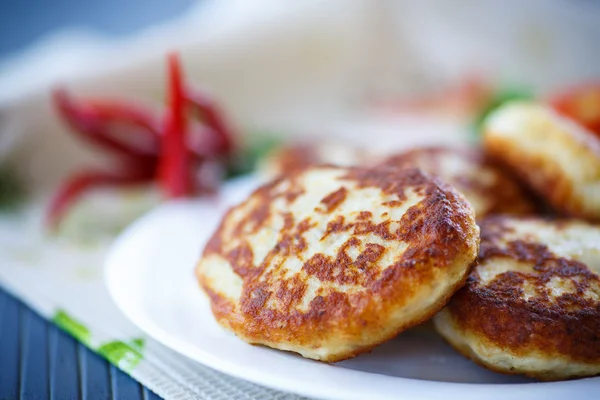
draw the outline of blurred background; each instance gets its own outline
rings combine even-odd
[[[87,29],[111,37],[122,37],[136,34],[142,29],[157,23],[180,15],[192,6],[195,0],[172,0],[168,1],[158,0],[135,0],[129,1],[107,0],[92,2],[85,2],[74,0],[24,0],[22,1],[4,1],[1,6],[0,21],[0,57],[4,58],[12,56],[57,30],[73,27]]]
[[[119,1],[113,0],[99,2],[29,0],[3,3],[0,21],[0,161],[7,153],[24,154],[31,162],[26,173],[34,187],[52,186],[76,167],[91,160],[89,150],[75,141],[57,121],[48,97],[51,89],[61,85],[80,95],[125,98],[161,105],[164,101],[166,52],[179,51],[188,81],[209,93],[222,106],[242,142],[257,132],[274,132],[283,139],[335,137],[372,147],[401,147],[423,142],[454,142],[469,137],[467,128],[490,94],[508,90],[542,98],[568,86],[600,80],[600,2],[592,0],[507,0],[424,0],[417,2],[382,0],[311,0],[299,2],[223,0]]]

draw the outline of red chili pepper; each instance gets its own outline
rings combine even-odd
[[[192,193],[192,183],[187,146],[185,109],[186,101],[182,78],[182,72],[178,56],[170,53],[168,60],[168,75],[169,83],[168,90],[169,108],[166,114],[159,166],[159,182],[163,191],[168,198],[178,198],[187,196]]]
[[[150,110],[135,104],[117,102],[113,100],[86,99],[85,101],[75,101],[63,88],[53,91],[53,102],[60,115],[76,134],[88,142],[98,145],[121,156],[136,158],[145,157],[157,158],[161,149],[161,137],[163,133],[160,128],[160,124]],[[192,157],[213,157],[224,152],[223,140],[219,138],[224,134],[210,127],[207,122],[190,121],[187,142],[187,146]],[[218,122],[219,126],[223,126],[223,122]]]
[[[56,108],[60,115],[71,127],[74,132],[84,139],[122,156],[137,158],[155,157],[158,152],[159,144],[159,125],[151,111],[137,104],[121,103],[96,100],[88,100],[84,102],[76,102],[69,96],[65,90],[60,89],[53,92],[53,98]]]
[[[194,159],[211,159],[223,154],[222,150],[222,146],[219,139],[215,139],[217,135],[214,129],[195,120],[189,120],[187,125],[186,146],[191,158]]]
[[[589,83],[578,86],[553,96],[550,100],[550,104],[560,113],[576,121],[585,127],[600,136],[600,82]]]
[[[215,139],[217,143],[216,146],[217,147],[216,152],[219,154],[225,154],[229,152],[233,149],[233,137],[228,125],[221,115],[223,115],[216,105],[212,100],[202,93],[194,91],[188,88],[186,92],[186,97],[200,117],[200,120],[203,120],[207,126],[211,127],[217,135]]]
[[[61,186],[53,199],[52,199],[46,215],[46,226],[54,231],[58,226],[60,221],[71,206],[88,190],[102,186],[127,186],[146,183],[152,178],[153,174],[145,170],[141,169],[138,171],[124,171],[119,173],[115,173],[96,171],[90,171],[82,172],[73,176]]]
[[[54,104],[59,114],[80,137],[119,156],[123,162],[123,168],[117,172],[84,172],[74,176],[62,186],[49,206],[47,221],[49,227],[55,228],[66,211],[81,194],[97,186],[120,186],[149,182],[156,178],[166,198],[178,198],[191,195],[195,188],[206,193],[210,190],[212,182],[199,172],[206,172],[215,160],[230,153],[233,148],[232,135],[215,104],[203,94],[185,88],[180,63],[176,54],[169,54],[168,59],[168,109],[162,121],[142,105],[96,99],[76,102],[63,90],[58,90],[53,93]],[[198,119],[188,119],[188,110],[196,111]]]

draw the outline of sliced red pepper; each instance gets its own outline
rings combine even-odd
[[[150,157],[158,157],[160,151],[162,131],[156,117],[147,109],[135,104],[117,102],[112,100],[88,99],[84,101],[75,101],[63,88],[53,91],[54,106],[64,121],[69,124],[73,131],[87,141],[129,158]],[[223,139],[215,139],[223,135],[212,128],[199,121],[190,121],[187,145],[192,157],[213,157],[223,152]]]
[[[162,138],[161,154],[159,164],[159,185],[167,198],[179,198],[191,195],[193,191],[193,181],[190,169],[189,154],[187,148],[186,125],[185,111],[186,105],[186,99],[183,84],[182,71],[178,56],[171,53],[168,58],[168,101],[169,107],[165,117],[164,132]]]
[[[65,214],[72,205],[88,190],[102,186],[129,186],[139,184],[147,183],[152,180],[155,172],[142,169],[138,169],[125,172],[86,171],[75,175],[68,180],[61,186],[51,202],[46,215],[46,226],[51,230],[55,230]]]
[[[136,104],[122,103],[112,101],[90,100],[75,102],[64,89],[60,89],[53,92],[54,105],[62,118],[68,123],[74,132],[84,139],[122,156],[130,158],[142,158],[155,157],[158,152],[159,144],[159,124],[150,110]]]
[[[186,92],[186,97],[190,103],[192,110],[198,114],[199,119],[214,131],[213,142],[216,148],[217,154],[225,154],[233,150],[233,138],[231,130],[225,120],[221,111],[211,99],[202,93],[188,88]]]
[[[570,89],[554,96],[550,100],[550,104],[560,113],[576,121],[585,127],[600,136],[600,82],[594,82],[581,85]]]
[[[221,141],[215,138],[217,135],[213,129],[197,121],[192,120],[188,120],[187,131],[187,148],[191,158],[194,159],[213,159],[223,154]]]
[[[138,104],[134,104],[96,99],[74,100],[63,90],[58,90],[53,93],[54,104],[59,114],[80,137],[118,155],[124,163],[123,169],[118,172],[107,172],[91,171],[77,174],[61,187],[49,208],[47,222],[49,227],[54,228],[68,209],[84,192],[98,186],[124,186],[141,183],[148,183],[156,178],[166,198],[178,198],[192,195],[195,188],[206,193],[215,188],[212,179],[215,175],[213,166],[220,162],[219,158],[230,153],[233,147],[231,132],[214,103],[203,94],[185,88],[180,63],[177,54],[169,54],[168,59],[168,109],[162,121],[154,116],[152,111]],[[198,118],[188,120],[187,111],[195,111]]]

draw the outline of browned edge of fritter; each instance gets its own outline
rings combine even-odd
[[[436,145],[412,148],[389,156],[379,164],[404,168],[413,166],[424,168],[426,172],[435,175],[439,174],[441,178],[445,178],[444,172],[438,161],[445,157],[458,157],[471,164],[473,169],[487,168],[494,171],[497,179],[493,184],[484,183],[475,179],[463,176],[456,176],[450,179],[447,183],[454,185],[459,191],[464,190],[476,193],[494,200],[483,215],[477,215],[478,219],[495,214],[533,215],[543,211],[539,199],[517,175],[513,174],[511,170],[487,155],[482,149],[471,146],[442,146]]]
[[[515,175],[538,195],[538,204],[542,205],[546,203],[560,216],[582,218],[596,221],[600,221],[600,214],[594,215],[586,211],[583,201],[576,196],[573,184],[562,171],[558,171],[555,165],[549,164],[545,158],[540,156],[533,157],[520,151],[509,141],[485,135],[483,144],[490,157],[498,163],[513,171]]]
[[[385,193],[398,195],[400,205],[407,187],[415,188],[426,198],[406,212],[397,231],[391,233],[387,227],[390,222],[375,224],[368,220],[354,222],[346,226],[337,217],[328,224],[327,231],[338,229],[353,229],[354,233],[349,241],[356,240],[357,232],[373,233],[408,243],[408,248],[397,263],[382,273],[370,273],[368,266],[378,261],[382,254],[379,249],[369,248],[356,259],[365,264],[356,278],[370,294],[350,295],[333,291],[319,295],[312,300],[307,312],[300,312],[294,308],[302,298],[307,286],[295,276],[283,285],[291,289],[273,292],[267,283],[257,281],[264,271],[265,261],[260,266],[252,265],[251,248],[240,246],[226,255],[222,249],[222,230],[225,218],[205,248],[204,255],[216,253],[227,259],[244,282],[240,311],[244,321],[237,323],[227,319],[235,308],[218,294],[211,291],[197,268],[197,277],[210,298],[213,313],[221,324],[242,335],[248,342],[289,342],[298,345],[309,346],[343,327],[342,332],[347,336],[360,338],[367,326],[376,330],[381,315],[389,315],[391,311],[406,304],[421,285],[434,279],[436,269],[446,269],[453,266],[460,254],[471,251],[474,239],[478,244],[478,229],[473,220],[471,208],[455,190],[416,169],[381,168],[345,168],[348,172],[344,179],[355,180],[360,187],[378,187]],[[250,196],[262,198],[241,224],[259,228],[268,216],[268,207],[272,200],[270,191],[283,179],[295,180],[301,172],[297,172],[260,187]],[[358,355],[395,336],[400,332],[424,321],[444,306],[454,291],[464,284],[465,275],[442,299],[423,312],[423,317],[402,325],[391,334],[350,354],[333,356],[326,361],[337,361]],[[280,252],[291,254],[302,247],[302,227],[311,221],[291,221],[281,233],[280,240],[264,261]],[[303,268],[314,268],[313,274],[320,273],[319,280],[337,281],[330,264],[344,262],[343,246],[336,258],[329,260],[323,255],[317,254],[305,262]],[[269,297],[273,295],[286,304],[286,309],[271,309],[263,307]],[[337,186],[324,200],[336,197]],[[319,212],[333,212],[336,208],[327,206]],[[294,198],[300,193],[292,192],[285,195]]]
[[[476,335],[516,356],[524,356],[533,352],[539,352],[549,356],[556,355],[566,356],[575,361],[587,363],[600,363],[600,303],[585,298],[581,295],[589,286],[591,280],[599,277],[581,263],[554,255],[543,244],[517,240],[509,242],[507,249],[501,249],[494,244],[510,228],[504,224],[505,217],[490,217],[481,222],[481,241],[479,259],[480,264],[494,258],[510,258],[536,264],[536,275],[510,271],[499,275],[485,286],[481,286],[476,267],[468,278],[465,286],[455,294],[447,306],[453,321],[459,329]],[[561,296],[553,302],[545,285],[554,276],[563,277],[581,276],[581,282],[573,281],[576,286],[576,293]],[[523,300],[520,288],[524,280],[535,286],[539,295],[535,299]],[[528,373],[533,377],[544,379],[543,375]],[[462,354],[467,352],[463,349],[458,349]]]

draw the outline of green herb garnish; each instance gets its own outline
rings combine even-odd
[[[530,89],[522,88],[509,87],[500,90],[495,93],[475,118],[472,125],[472,130],[476,139],[479,138],[485,119],[494,111],[501,106],[508,102],[516,100],[530,100],[536,98]]]
[[[275,148],[281,144],[281,140],[276,138],[277,134],[250,134],[251,139],[237,152],[230,157],[227,164],[226,177],[227,179],[249,173],[255,170],[259,161]]]

